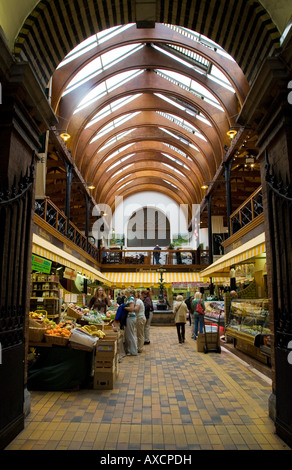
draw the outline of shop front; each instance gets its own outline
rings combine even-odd
[[[203,271],[203,274],[210,277],[225,273],[229,275],[230,281],[230,289],[236,293],[231,295],[229,291],[225,295],[225,337],[228,342],[232,342],[235,348],[265,364],[270,364],[270,355],[271,335],[269,315],[269,304],[266,286],[266,264],[265,241],[265,234],[262,233],[257,236],[231,250]]]

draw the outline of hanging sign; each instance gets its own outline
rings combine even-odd
[[[50,274],[52,262],[50,261],[35,255],[32,255],[32,264],[31,266],[32,270],[33,270],[45,273]]]
[[[76,280],[77,276],[77,272],[69,268],[65,268],[65,270],[63,276],[63,277],[67,279]]]

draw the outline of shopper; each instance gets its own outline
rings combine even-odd
[[[140,297],[141,294],[140,291],[136,291],[135,296],[135,303],[136,323],[137,341],[137,345],[138,353],[141,353],[143,349],[145,339],[144,335],[146,334],[144,333],[146,321],[145,312],[145,308],[143,300]]]
[[[144,332],[144,344],[146,345],[150,344],[150,327],[153,315],[153,305],[149,290],[142,290],[141,295],[141,300],[143,301],[145,309],[145,314],[146,320]]]
[[[98,287],[95,291],[94,295],[90,300],[88,305],[89,309],[96,310],[100,313],[104,313],[105,314],[109,306],[111,306],[111,297],[106,295],[105,291],[102,287]]]
[[[204,314],[198,313],[197,310],[198,305],[201,304],[202,308],[205,313],[205,304],[203,300],[202,299],[202,295],[200,292],[196,292],[194,298],[192,302],[193,317],[194,323],[194,334],[193,339],[196,340],[198,335],[198,330],[199,328],[199,333],[203,333],[204,321]]]
[[[186,317],[188,312],[188,308],[184,301],[183,300],[183,296],[179,294],[176,298],[176,302],[174,306],[173,311],[175,318],[175,322],[177,330],[178,339],[180,344],[185,342],[185,331]]]
[[[125,303],[125,308],[128,312],[126,323],[126,325],[124,328],[125,349],[127,356],[132,356],[130,355],[136,356],[138,355],[137,348],[137,342],[135,332],[136,321],[135,306],[135,291],[131,288],[127,288],[124,292],[125,296],[124,305]]]
[[[238,295],[236,291],[235,290],[231,290],[233,291],[230,291],[230,294],[231,300],[237,299],[238,297]]]
[[[191,322],[192,317],[192,302],[194,298],[193,294],[192,296],[189,296],[185,301],[186,304],[188,308],[189,314],[189,323],[191,327],[192,321]]]
[[[119,292],[117,299],[117,304],[120,305],[124,303],[125,295],[124,297],[123,292]]]
[[[160,255],[161,247],[157,244],[154,248],[154,255],[155,263],[158,264],[160,263]]]

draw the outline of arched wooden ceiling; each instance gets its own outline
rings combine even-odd
[[[180,204],[189,204],[200,203],[205,193],[201,187],[203,182],[212,181],[218,172],[230,143],[226,133],[234,125],[249,89],[250,84],[264,56],[274,53],[279,46],[279,33],[259,1],[248,0],[175,2],[149,2],[148,7],[151,18],[139,20],[139,12],[132,9],[136,2],[88,0],[86,9],[83,1],[66,2],[62,0],[40,1],[22,28],[15,44],[15,56],[29,61],[45,89],[51,77],[51,104],[59,120],[57,131],[70,133],[68,145],[73,161],[85,180],[96,185],[92,195],[96,202],[113,206],[116,195],[126,197],[149,189],[167,194]],[[66,89],[71,81],[82,68],[107,53],[129,45],[141,44],[141,49],[97,74],[66,94]],[[98,32],[120,24],[132,24],[105,42],[96,43],[94,47],[63,65],[59,66],[66,55],[83,40]],[[64,197],[65,174],[60,165],[57,170],[55,147],[51,144],[48,171],[48,192],[57,203]],[[76,108],[87,94],[107,80],[135,70],[142,71],[137,76],[119,84],[98,99],[76,112]],[[256,188],[260,181],[259,176],[244,174],[244,166],[237,163],[234,167],[236,175],[237,188]],[[201,91],[195,93],[175,80],[169,80],[169,72],[183,75],[206,89],[214,101],[209,101]],[[230,60],[200,38],[195,40],[191,32],[177,27],[171,28],[170,24],[181,26],[205,35],[229,52],[235,60]],[[107,107],[129,97],[134,98],[93,124],[91,119]],[[208,72],[212,66],[217,67],[233,87],[232,91],[210,77]],[[105,133],[103,128],[127,115],[132,117]],[[74,198],[77,214],[82,206],[81,199]],[[208,65],[204,68],[199,66],[204,60]],[[218,195],[219,206],[224,198]],[[246,197],[241,192],[238,201]]]

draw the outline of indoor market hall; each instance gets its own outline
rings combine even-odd
[[[292,450],[275,432],[275,426],[269,415],[268,405],[271,392],[270,370],[258,370],[247,358],[243,359],[233,354],[222,343],[221,352],[199,352],[197,343],[191,336],[191,326],[186,324],[186,343],[178,343],[175,326],[151,326],[150,341],[138,356],[124,356],[118,364],[118,373],[111,389],[98,390],[87,387],[79,390],[31,391],[31,411],[26,420],[24,430],[7,446],[6,450],[84,450],[116,451],[112,454],[118,457],[120,451],[156,451],[171,451],[220,450],[275,450]]]

